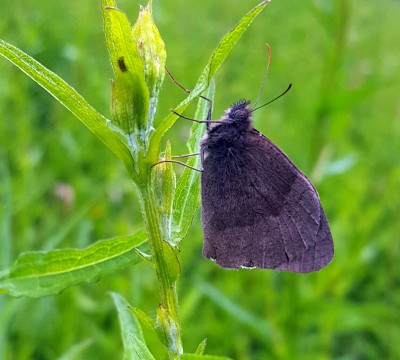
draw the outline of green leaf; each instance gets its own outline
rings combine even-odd
[[[140,309],[135,307],[129,306],[128,305],[129,310],[137,317],[141,324],[145,326],[149,329],[153,331],[156,331],[155,327],[156,325],[154,319],[153,319],[143,311]]]
[[[200,181],[200,176],[199,172],[193,170],[185,167],[177,183],[173,206],[172,229],[172,241],[176,246],[183,240],[190,228],[199,203]],[[204,133],[206,128],[205,124],[201,124],[193,122],[189,138],[187,142],[187,146],[189,153],[195,153],[199,151],[200,141]],[[210,106],[209,102],[200,98],[195,117],[197,119],[206,119]],[[200,156],[192,156],[188,158],[187,165],[200,169],[201,165]],[[205,94],[208,99],[212,100],[215,92],[215,84],[213,81]]]
[[[167,262],[169,279],[171,283],[175,283],[181,271],[180,263],[178,257],[178,253],[177,255],[178,250],[172,246],[166,241],[163,241],[163,250],[166,261]]]
[[[76,249],[56,250],[36,252],[29,252],[21,254],[9,270],[0,277],[0,291],[5,291],[12,296],[27,296],[36,298],[44,296],[57,294],[69,287],[85,282],[93,282],[101,276],[140,262],[141,258],[133,249],[146,241],[146,234],[143,230],[133,235],[103,240],[99,241],[83,250]]]
[[[206,347],[207,342],[207,338],[205,338],[199,345],[196,350],[195,355],[203,355],[204,352]]]
[[[247,29],[248,27],[255,18],[264,8],[271,0],[266,0],[261,3],[254,8],[240,20],[238,24],[226,35],[223,38],[216,49],[213,53],[210,60],[208,64],[205,68],[194,90],[194,92],[198,89],[205,89],[210,83],[211,79],[222,64],[236,43]]]
[[[153,167],[151,174],[152,187],[154,190],[153,198],[157,205],[157,209],[161,224],[160,223],[164,240],[170,241],[172,211],[173,201],[176,185],[176,176],[171,163],[169,162],[162,162]],[[165,156],[166,161],[171,159],[171,142],[167,141]]]
[[[128,148],[126,140],[119,134],[110,130],[107,124],[108,120],[104,117],[88,104],[86,100],[74,89],[58,76],[49,70],[31,57],[12,45],[0,39],[0,54],[24,72],[53,96],[57,100],[69,110],[85,125],[107,146],[122,160],[130,175],[134,177],[132,165],[132,157]]]
[[[142,352],[142,357],[147,352],[152,356],[146,346],[141,327],[138,320],[129,309],[129,305],[127,301],[120,295],[116,293],[112,292],[111,295],[116,306],[118,313],[121,328],[121,332],[124,350],[123,360],[133,360],[137,359],[137,354]],[[144,359],[149,359],[149,357],[143,357]]]
[[[180,359],[183,360],[232,360],[231,358],[219,356],[209,355],[203,355],[193,354],[185,353],[187,354],[183,354]]]
[[[157,322],[152,318],[140,309],[133,307],[129,307],[129,310],[136,316],[140,323],[155,334],[159,339],[164,346],[168,344],[170,338],[165,333],[164,328],[160,322],[163,321],[167,321],[168,323],[173,325],[172,329],[176,329],[176,323],[167,315],[167,311],[160,305],[157,311]],[[174,345],[175,349],[177,347]]]
[[[144,74],[146,82],[150,95],[150,100],[149,119],[147,129],[149,132],[152,128],[152,124],[156,110],[158,95],[165,76],[165,68],[166,56],[165,45],[153,20],[152,13],[152,1],[150,0],[146,7],[141,6],[139,16],[137,21],[132,29],[132,35],[134,40],[138,46],[139,53],[142,59],[144,67]]]
[[[133,352],[134,350],[133,357],[130,359],[139,360],[156,360],[147,347],[141,340],[136,337],[132,337],[132,342]]]
[[[153,259],[151,254],[148,253],[148,251],[144,251],[144,250],[137,248],[132,249],[135,251],[136,251],[139,256],[144,260],[154,267]]]
[[[194,89],[185,100],[178,105],[175,109],[177,113],[182,113],[188,105],[206,89],[209,85],[211,80],[236,43],[251,23],[270,1],[271,0],[265,0],[253,9],[239,21],[239,23],[227,34],[223,38],[213,53],[208,63],[204,69]],[[165,133],[174,123],[177,119],[177,115],[170,113],[157,128],[153,134],[151,142],[158,144]]]
[[[111,0],[102,0],[102,5],[106,42],[115,76],[112,88],[112,123],[127,137],[133,154],[137,153],[138,147],[138,141],[144,141],[144,129],[146,128],[149,104],[149,92],[147,88],[144,76],[144,67],[137,46],[132,37],[131,30],[131,25],[127,17],[121,10],[117,9],[115,1]]]

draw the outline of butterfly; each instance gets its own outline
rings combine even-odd
[[[249,101],[240,101],[227,109],[219,121],[207,121],[207,131],[199,146],[202,164],[201,183],[202,225],[204,234],[203,255],[224,268],[254,268],[284,270],[300,273],[306,273],[320,270],[332,260],[334,252],[333,240],[325,213],[316,190],[310,181],[277,146],[252,126],[252,109]]]

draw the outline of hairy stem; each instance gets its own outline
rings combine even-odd
[[[156,203],[154,199],[154,190],[151,185],[150,176],[147,181],[139,188],[141,208],[148,235],[151,251],[153,265],[155,269],[159,285],[161,313],[165,316],[158,316],[158,325],[165,339],[169,354],[169,359],[179,359],[183,351],[182,347],[178,309],[178,302],[176,290],[176,281],[173,281],[165,254],[164,249],[164,241],[161,229],[161,223]]]

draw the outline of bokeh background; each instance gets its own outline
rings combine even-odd
[[[185,350],[193,351],[204,338],[208,338],[207,353],[230,356],[234,359],[337,359],[344,360],[379,359],[400,359],[400,154],[400,74],[399,1],[326,0],[276,1],[271,2],[240,41],[216,77],[215,118],[233,102],[243,98],[254,100],[260,88],[267,59],[265,43],[269,43],[274,53],[263,100],[270,100],[293,82],[293,89],[283,98],[254,114],[256,127],[283,149],[316,185],[331,225],[336,247],[334,262],[319,273],[307,275],[254,270],[225,271],[201,256],[202,237],[199,213],[181,248],[182,273],[179,283],[180,306]],[[123,166],[81,123],[37,85],[5,60],[0,58],[0,270],[8,267],[21,251],[86,246],[101,238],[132,233],[143,227],[135,195]],[[0,297],[0,358],[5,360],[96,359],[119,359],[122,353],[117,315],[108,291],[120,292],[133,305],[153,315],[158,302],[157,287],[152,269],[145,263],[103,278],[99,282],[72,288],[57,296],[38,299]],[[27,52],[74,86],[101,113],[109,115],[110,81],[112,74],[103,37],[100,1],[1,0],[0,37]],[[154,5],[154,15],[167,49],[169,69],[184,86],[192,87],[221,37],[258,1],[221,0],[217,1],[173,0],[156,1]],[[160,119],[186,95],[166,78],[158,113]],[[190,124],[179,120],[169,134],[175,155],[184,153]],[[140,3],[136,0],[119,0],[118,5],[135,21]],[[146,332],[150,346],[156,355],[160,344]]]

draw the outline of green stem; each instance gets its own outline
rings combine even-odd
[[[182,347],[178,309],[178,302],[176,290],[176,282],[172,278],[164,250],[164,240],[162,236],[161,223],[154,198],[154,190],[151,185],[150,176],[147,180],[139,189],[141,208],[148,235],[151,250],[153,265],[155,269],[158,281],[160,294],[160,303],[157,321],[165,339],[168,349],[169,355],[169,359],[179,359],[183,351]]]

